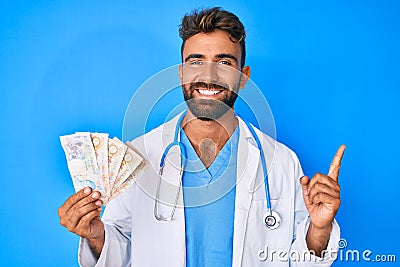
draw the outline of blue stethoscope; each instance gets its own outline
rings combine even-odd
[[[163,153],[160,161],[159,178],[156,195],[154,211],[155,218],[160,221],[170,221],[173,219],[177,204],[181,186],[182,180],[181,178],[180,181],[179,187],[174,201],[174,205],[170,217],[165,217],[159,214],[158,209],[159,196],[161,183],[161,176],[162,176],[165,164],[165,160],[171,148],[178,145],[181,155],[180,176],[182,177],[183,172],[186,164],[186,160],[187,156],[185,146],[178,140],[178,136],[180,132],[180,126],[183,119],[186,113],[187,112],[183,112],[180,116],[176,125],[174,136],[174,140],[166,147]],[[263,217],[263,221],[268,228],[272,230],[277,228],[281,225],[281,220],[280,215],[276,212],[272,210],[269,189],[269,185],[268,178],[265,155],[264,154],[261,143],[251,124],[245,121],[247,127],[251,133],[255,141],[260,152],[261,159],[263,171],[266,196],[267,211]]]

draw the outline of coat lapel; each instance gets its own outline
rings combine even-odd
[[[165,217],[170,217],[174,211],[174,215],[172,221],[160,221],[157,223],[165,226],[160,228],[161,231],[159,236],[168,241],[168,248],[162,248],[166,249],[172,253],[178,253],[172,258],[177,259],[173,266],[185,266],[186,258],[185,225],[183,202],[183,194],[181,184],[182,174],[180,170],[181,166],[181,154],[178,146],[174,146],[168,153],[168,157],[166,158],[163,173],[161,177],[161,183],[159,195],[158,210],[159,214]],[[162,141],[162,151],[165,151],[166,147],[173,141],[177,122],[180,116],[180,114],[165,124],[161,135]],[[174,204],[178,193],[178,198],[175,210],[174,209]]]
[[[233,249],[233,262],[232,266],[238,267],[242,265],[243,248],[249,212],[252,199],[252,193],[256,175],[259,168],[260,152],[256,145],[252,136],[245,123],[239,118],[240,133],[238,150],[237,169],[237,179],[236,190],[235,211],[234,232]]]
[[[183,196],[181,186],[182,177],[181,168],[181,160],[182,154],[178,146],[174,145],[168,152],[163,169],[163,173],[161,177],[161,183],[159,189],[159,213],[166,217],[170,217],[174,210],[175,205],[175,201],[177,201],[175,213],[180,211],[178,210],[182,210],[183,204]],[[162,134],[162,147],[164,153],[168,145],[173,142],[177,121],[180,115],[165,124]],[[178,136],[178,142],[179,140],[179,134]],[[179,198],[176,200],[177,196]]]

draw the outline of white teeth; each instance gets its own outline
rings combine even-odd
[[[199,89],[200,94],[205,95],[209,95],[207,96],[214,95],[215,95],[219,93],[221,91],[211,90],[205,90]]]

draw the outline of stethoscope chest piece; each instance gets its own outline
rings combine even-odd
[[[279,214],[277,212],[273,211],[268,211],[264,216],[264,222],[267,227],[272,230],[273,230],[279,227],[281,223],[281,219]]]

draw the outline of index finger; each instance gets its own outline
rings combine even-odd
[[[343,157],[346,147],[345,145],[341,145],[337,151],[330,165],[330,170],[329,168],[328,176],[335,180],[336,181],[338,180],[339,170],[341,165],[341,161]]]

